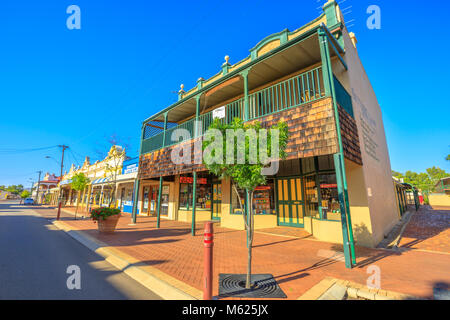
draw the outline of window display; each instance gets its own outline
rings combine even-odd
[[[336,178],[336,174],[320,174],[319,177],[320,186],[321,194],[322,214],[322,218],[326,220],[340,220],[340,206],[339,202]]]
[[[201,210],[211,210],[212,206],[212,184],[207,176],[200,176],[197,178],[196,195],[196,209]],[[179,182],[180,180],[180,193],[179,208],[188,210],[192,207],[193,187],[193,178],[189,176],[181,176]],[[182,183],[185,182],[189,182],[192,181],[192,183]]]
[[[260,186],[255,189],[253,197],[253,204],[254,214],[259,215],[272,214],[276,214],[275,206],[274,184],[273,180],[269,180],[267,186]],[[232,196],[232,214],[242,214],[239,203],[238,197],[235,190],[232,186],[231,192]],[[239,195],[242,203],[242,207],[245,208],[246,201],[245,190],[238,189]]]
[[[306,203],[305,201],[307,211],[306,214],[308,216],[320,219],[319,211],[319,207],[318,192],[316,184],[316,175],[311,175],[313,176],[309,176],[305,177],[305,193]]]

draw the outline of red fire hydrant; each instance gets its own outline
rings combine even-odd
[[[204,275],[203,296],[203,300],[212,300],[212,283],[213,261],[213,222],[206,222],[204,232]]]

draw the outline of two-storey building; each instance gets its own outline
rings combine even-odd
[[[197,161],[199,151],[192,148],[192,164],[175,164],[171,159],[171,152],[184,143],[193,146],[217,116],[228,122],[237,116],[245,121],[258,121],[268,126],[284,120],[288,125],[290,134],[286,160],[280,162],[280,169],[276,175],[268,177],[268,185],[258,187],[255,193],[255,229],[286,226],[303,228],[321,240],[338,243],[355,241],[360,245],[375,247],[396,224],[399,217],[381,110],[370,82],[358,55],[356,35],[348,32],[339,7],[335,1],[328,1],[324,6],[322,15],[295,31],[284,30],[263,39],[252,48],[248,57],[234,64],[226,57],[219,73],[209,79],[198,78],[197,86],[187,91],[181,86],[178,101],[143,121],[138,177],[135,212],[142,214],[158,214],[162,217],[190,222],[215,219],[220,222],[221,226],[238,229],[245,229],[236,193],[231,191],[230,181],[222,181],[207,172],[202,164]],[[189,133],[188,139],[173,141],[172,133],[181,127]],[[202,127],[195,129],[195,121],[201,121]]]

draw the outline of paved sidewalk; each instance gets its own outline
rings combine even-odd
[[[443,208],[443,207],[434,209],[429,206],[422,206],[417,213],[414,214],[404,232],[400,243],[399,247],[403,248],[427,250],[441,252],[450,254],[450,208]]]
[[[351,270],[345,268],[344,263],[338,259],[326,258],[337,251],[342,251],[342,246],[313,240],[302,232],[286,231],[277,228],[255,233],[253,255],[253,273],[272,273],[289,299],[296,299],[327,276],[351,281],[365,285],[368,277],[367,266],[377,265],[381,271],[381,287],[385,290],[399,292],[423,298],[432,298],[434,287],[439,283],[450,283],[450,255],[413,250],[396,251],[363,248],[357,247],[357,267]],[[201,291],[203,267],[203,239],[202,234],[203,224],[197,224],[197,235],[193,238],[190,233],[190,224],[181,222],[161,220],[161,229],[156,229],[156,218],[138,216],[136,225],[130,226],[130,215],[126,214],[120,219],[115,233],[111,235],[103,235],[98,233],[96,224],[90,220],[73,220],[73,215],[63,212],[62,221],[77,230],[81,230],[101,241]],[[245,232],[222,228],[215,224],[214,259],[214,281],[213,294],[218,295],[218,273],[245,273],[247,252]],[[56,218],[56,209],[37,207],[35,211],[48,218]]]

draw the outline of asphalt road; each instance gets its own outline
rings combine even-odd
[[[107,262],[101,257],[52,225],[50,221],[38,215],[31,209],[22,205],[17,201],[0,201],[0,300],[9,299],[56,299],[60,300],[87,299],[162,299]],[[78,273],[72,270],[79,270],[80,289],[68,289],[67,281],[72,287],[78,283],[75,277]]]

